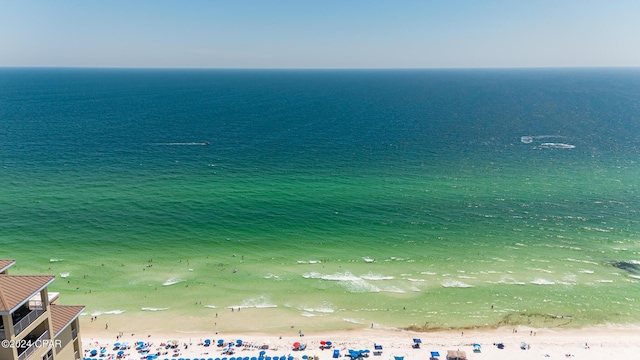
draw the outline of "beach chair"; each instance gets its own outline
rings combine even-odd
[[[333,357],[334,358],[338,358],[340,357],[340,353],[338,349],[334,349],[333,354],[332,358]]]
[[[217,343],[217,346],[220,347],[224,346],[225,341],[223,339],[219,339]]]
[[[422,340],[418,338],[414,338],[413,340],[414,344],[413,343],[412,348],[417,349],[421,348],[420,347],[421,341]]]
[[[394,356],[394,359],[397,360],[404,360],[404,356]]]
[[[374,342],[374,350],[373,355],[376,356],[381,356],[382,354],[383,346],[378,344],[375,344]]]
[[[481,345],[476,343],[474,344],[473,345],[473,352],[476,353],[481,353]]]
[[[440,355],[439,352],[435,351],[431,351],[430,354],[431,355],[430,360],[439,360]]]

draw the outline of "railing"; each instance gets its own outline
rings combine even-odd
[[[18,360],[25,360],[29,358],[34,352],[42,346],[42,340],[48,340],[50,339],[48,330],[46,331],[34,341],[32,341],[32,345],[28,347],[25,351],[18,355]]]
[[[32,310],[32,311],[28,313],[26,317],[23,318],[14,325],[15,336],[17,336],[26,328],[31,324],[38,318],[46,312],[45,310]]]
[[[80,359],[79,353],[80,352],[76,351],[74,353],[74,359]]]
[[[0,340],[4,340],[6,339],[5,334],[5,329],[4,327],[0,327]]]

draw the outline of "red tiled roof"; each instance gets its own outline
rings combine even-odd
[[[55,280],[55,276],[51,275],[0,275],[0,312],[8,313],[9,312],[18,306],[26,302],[32,297]]]
[[[15,264],[15,260],[9,259],[0,259],[0,273],[1,273],[6,270],[10,267]]]
[[[54,305],[50,305],[51,317],[52,324],[54,337],[61,331],[65,328],[74,320],[78,317],[85,308],[84,306],[74,306]]]

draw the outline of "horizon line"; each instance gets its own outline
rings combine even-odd
[[[330,70],[361,70],[365,71],[370,70],[465,70],[526,70],[581,69],[640,69],[640,65],[628,66],[563,66],[519,66],[471,67],[307,67],[209,67],[182,67],[178,66],[174,67],[150,66],[50,66],[46,65],[38,66],[10,66],[0,65],[0,69],[92,69],[135,70],[285,70],[289,71]]]

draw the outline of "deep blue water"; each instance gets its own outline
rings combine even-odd
[[[352,302],[376,301],[393,304],[399,292],[413,309],[426,302],[440,304],[443,308],[386,319],[389,314],[372,314],[376,321],[408,323],[424,315],[466,326],[475,308],[453,310],[446,300],[452,291],[464,291],[488,308],[509,278],[503,308],[564,313],[580,308],[583,323],[637,319],[637,305],[626,301],[636,289],[639,274],[613,268],[612,261],[640,263],[638,240],[640,202],[638,148],[640,137],[640,69],[404,70],[152,70],[116,69],[22,69],[0,68],[0,257],[17,258],[28,272],[49,270],[51,257],[68,260],[54,263],[59,273],[90,273],[107,288],[119,288],[129,274],[97,267],[86,253],[98,253],[105,264],[138,264],[151,256],[158,262],[180,256],[205,263],[205,254],[223,257],[242,252],[255,273],[268,268],[274,277],[300,272],[288,289],[286,281],[261,287],[267,273],[245,282],[234,279],[222,295],[208,288],[200,292],[228,301],[218,306],[239,305],[244,285],[282,307],[277,295],[263,295],[278,287],[293,304],[300,286],[322,292],[336,310],[355,306],[341,303],[345,287],[324,285],[323,280],[346,285]],[[319,274],[295,266],[310,253],[314,259],[350,262],[351,272]],[[393,285],[378,287],[369,274],[355,283],[351,273],[368,273],[364,257],[388,260],[372,278],[392,279]],[[112,300],[78,298],[96,311],[121,307]],[[548,301],[530,287],[550,285],[559,298]],[[94,286],[79,279],[80,284],[59,284],[58,290],[80,297],[73,289]],[[172,266],[158,277],[199,276],[199,270],[181,275]],[[482,323],[495,324],[507,312],[484,317]],[[586,305],[565,300],[573,296],[584,297]],[[623,276],[622,282],[608,278],[614,271]],[[153,287],[157,279],[139,280]],[[458,277],[432,279],[460,272]]]

